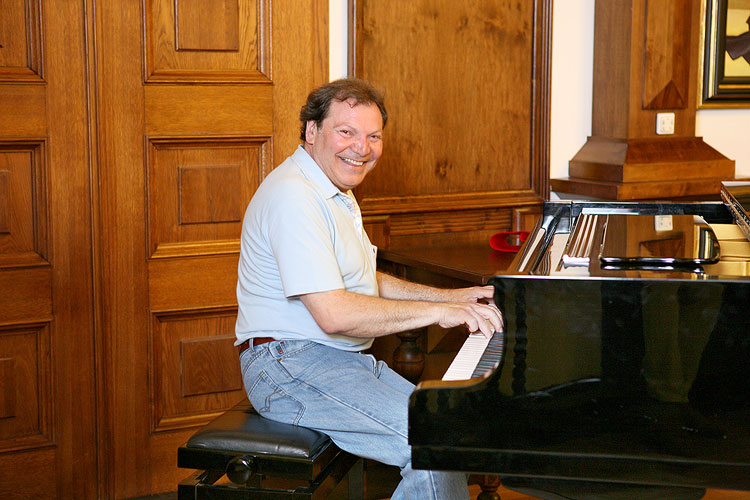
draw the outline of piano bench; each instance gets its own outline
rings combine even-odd
[[[178,500],[223,499],[263,500],[294,499],[324,500],[334,493],[342,493],[336,486],[344,479],[348,479],[348,490],[344,495],[351,500],[362,500],[364,491],[362,459],[341,450],[324,434],[310,429],[276,422],[263,418],[253,409],[248,401],[243,401],[194,433],[183,447],[178,448],[178,467],[198,470],[178,484]],[[225,475],[228,480],[219,481]]]

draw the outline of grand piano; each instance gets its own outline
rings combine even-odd
[[[486,351],[464,345],[448,371],[455,374],[457,364],[470,365],[461,375],[420,382],[410,399],[409,434],[415,468],[452,470],[499,475],[505,485],[532,492],[571,492],[542,498],[700,498],[705,488],[750,490],[750,206],[750,184],[728,182],[723,184],[721,202],[680,203],[546,202],[541,217],[506,273],[491,278],[495,302],[506,318],[505,332],[495,334]]]

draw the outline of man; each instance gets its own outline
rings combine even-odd
[[[480,302],[492,298],[492,287],[443,290],[406,282],[376,271],[376,250],[363,230],[360,212],[351,190],[362,182],[382,154],[382,133],[388,116],[381,95],[365,81],[344,78],[312,91],[300,113],[302,146],[266,177],[252,199],[244,216],[237,293],[239,308],[236,330],[245,387],[253,407],[266,418],[320,430],[349,453],[401,467],[402,480],[391,498],[456,500],[469,498],[464,474],[412,470],[407,435],[408,397],[415,387],[373,356],[362,353],[376,337],[437,324],[447,328],[461,325],[489,336],[502,329],[502,319],[497,308]]]

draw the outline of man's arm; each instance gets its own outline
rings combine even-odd
[[[403,280],[378,271],[377,280],[381,297],[400,300],[420,300],[434,302],[477,302],[481,300],[492,302],[494,287],[490,286],[479,286],[455,289],[442,289]]]
[[[503,321],[499,310],[494,306],[477,302],[477,298],[484,298],[483,287],[476,287],[479,291],[459,292],[452,294],[450,290],[440,290],[413,284],[379,274],[379,285],[382,279],[386,286],[387,298],[368,296],[342,290],[334,290],[300,295],[299,297],[322,329],[329,334],[340,334],[355,337],[375,337],[435,325],[447,328],[463,325],[471,332],[481,332],[488,337],[496,331],[502,331]],[[451,297],[467,297],[464,301],[444,302]],[[416,297],[422,300],[412,300]]]

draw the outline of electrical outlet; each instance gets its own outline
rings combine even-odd
[[[672,112],[665,113],[656,113],[656,134],[661,135],[667,135],[674,134],[675,118],[675,114]]]
[[[656,232],[663,231],[673,231],[673,220],[671,215],[654,215],[654,228]]]

